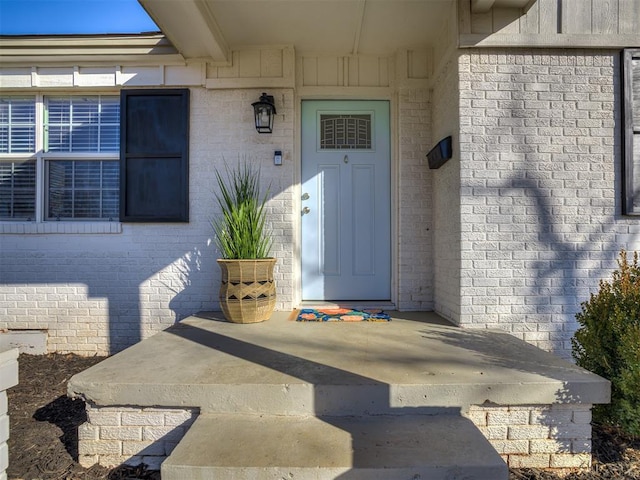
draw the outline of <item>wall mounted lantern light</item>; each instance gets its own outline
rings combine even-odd
[[[273,129],[273,122],[276,111],[274,103],[274,97],[263,92],[259,100],[259,101],[253,103],[252,105],[254,109],[255,119],[255,126],[258,133],[272,133]]]

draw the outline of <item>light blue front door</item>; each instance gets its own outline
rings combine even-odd
[[[390,191],[390,160],[389,103],[385,101],[318,101],[302,102],[302,233],[302,300],[389,300],[391,292]]]

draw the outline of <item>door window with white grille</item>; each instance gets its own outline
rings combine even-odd
[[[319,117],[319,131],[320,150],[372,150],[372,114],[339,114],[321,113]]]

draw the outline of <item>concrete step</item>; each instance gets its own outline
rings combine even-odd
[[[173,452],[162,465],[162,480],[322,480],[329,479],[352,480],[449,480],[453,479],[478,480],[506,480],[508,476],[507,466],[476,427],[468,419],[455,415],[416,415],[345,417],[313,417],[203,414],[197,420]]]
[[[290,312],[276,312],[268,322],[248,325],[239,325],[215,319],[217,314],[203,314],[186,319],[73,377],[68,384],[70,396],[79,396],[99,406],[124,405],[174,407],[198,407],[203,413],[318,416],[403,414],[408,409],[439,407],[464,408],[489,402],[502,405],[540,404],[545,405],[569,400],[584,403],[608,403],[610,386],[606,380],[505,333],[460,328],[439,324],[443,320],[431,313],[411,312],[392,312],[393,322],[297,322],[289,320]]]

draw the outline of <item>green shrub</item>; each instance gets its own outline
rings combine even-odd
[[[622,251],[618,261],[619,268],[614,272],[611,282],[601,281],[598,293],[591,295],[589,301],[582,303],[582,310],[576,316],[580,326],[572,340],[573,354],[577,364],[611,381],[612,397],[610,405],[594,405],[594,420],[618,426],[631,435],[640,436],[640,266],[638,262],[638,254],[634,252],[632,264],[628,261],[626,252]]]

